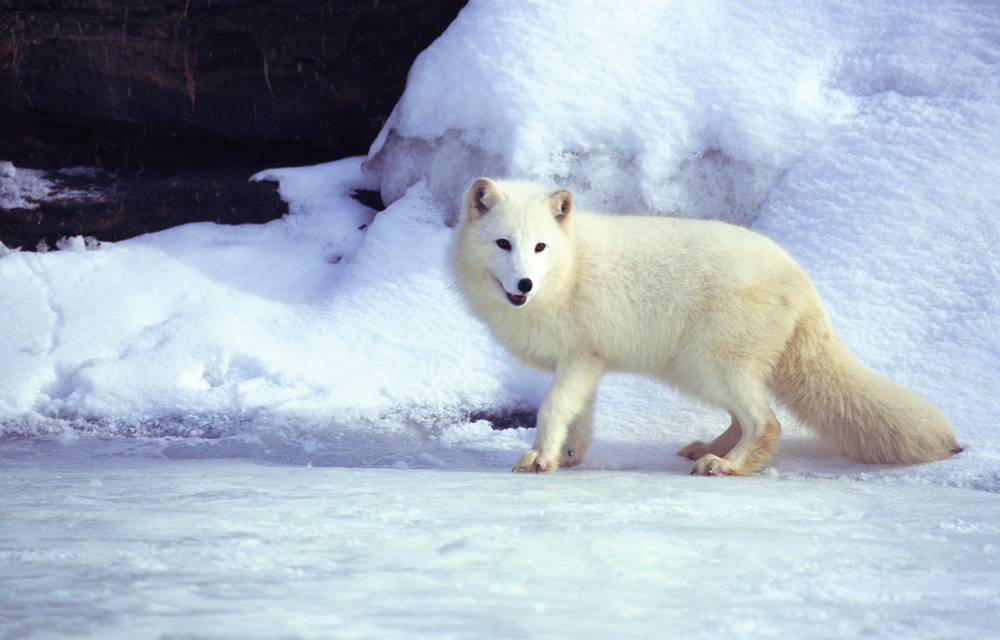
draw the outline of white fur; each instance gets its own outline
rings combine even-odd
[[[458,288],[473,313],[487,323],[494,336],[522,361],[556,374],[538,413],[535,443],[514,469],[518,471],[547,471],[580,463],[591,441],[594,398],[599,377],[609,369],[653,376],[699,399],[730,411],[731,427],[711,443],[692,442],[678,453],[696,460],[692,474],[743,474],[762,467],[773,452],[781,428],[769,404],[772,395],[852,459],[866,462],[909,463],[940,459],[959,451],[950,422],[935,406],[857,363],[843,342],[834,334],[816,292],[806,274],[782,248],[760,234],[723,222],[659,217],[602,215],[575,210],[569,191],[551,193],[532,183],[475,181],[466,198],[452,257]]]

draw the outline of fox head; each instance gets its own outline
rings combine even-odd
[[[516,307],[528,304],[532,299],[545,297],[554,273],[562,269],[572,254],[569,236],[574,205],[572,194],[566,190],[549,193],[537,185],[518,182],[495,182],[481,177],[471,187],[464,202],[455,257],[460,288],[471,296],[486,296]]]

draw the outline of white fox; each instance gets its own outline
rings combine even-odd
[[[521,361],[555,374],[538,414],[536,439],[513,470],[543,472],[581,464],[592,439],[592,416],[598,379],[609,370],[651,375],[705,402],[727,409],[733,421],[727,430],[710,443],[695,441],[678,451],[695,462],[691,474],[746,474],[762,467],[774,451],[781,428],[769,403],[772,396],[852,460],[871,463],[917,463],[942,459],[960,451],[951,423],[939,409],[907,389],[861,366],[833,330],[809,277],[783,249],[764,236],[741,227],[715,221],[645,216],[605,215],[576,211],[570,191],[549,192],[536,184],[478,179],[465,198],[452,258],[458,288],[470,310],[487,324],[493,335]]]

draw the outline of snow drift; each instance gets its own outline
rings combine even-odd
[[[655,212],[749,223],[788,168],[827,139],[828,132],[864,109],[862,97],[891,92],[912,97],[945,94],[952,98],[986,101],[997,96],[996,74],[991,72],[995,51],[989,7],[936,2],[855,4],[746,2],[585,2],[476,0],[468,4],[445,34],[419,56],[410,73],[406,91],[371,150],[364,169],[378,178],[385,202],[394,202],[421,178],[435,197],[449,206],[477,176],[529,178],[574,189],[584,207],[616,211]]]

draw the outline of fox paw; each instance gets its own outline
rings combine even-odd
[[[525,453],[519,462],[512,470],[513,472],[532,473],[541,473],[554,471],[558,465],[558,461],[544,457],[537,451],[533,449]]]
[[[744,475],[744,473],[738,466],[727,460],[711,454],[708,454],[701,457],[691,469],[691,475]]]
[[[709,445],[699,440],[696,440],[681,448],[677,453],[681,456],[686,457],[692,460],[698,460],[705,456],[709,453]]]

